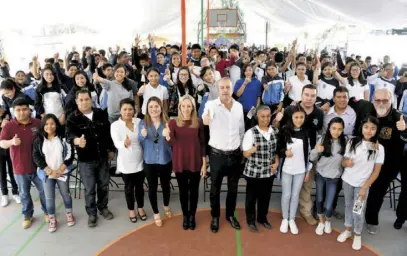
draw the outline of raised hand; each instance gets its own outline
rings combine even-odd
[[[281,111],[277,113],[275,120],[276,122],[280,122],[282,119],[284,115],[284,108],[281,108]]]
[[[164,137],[168,138],[170,134],[170,131],[168,123],[166,123],[166,127],[164,128],[162,133],[163,137]]]
[[[131,146],[131,141],[128,135],[126,135],[126,138],[124,142],[125,147],[128,148]]]
[[[13,147],[14,146],[19,146],[21,144],[21,140],[16,133],[12,140]]]
[[[203,122],[204,124],[208,124],[212,121],[211,119],[210,110],[208,109],[207,113],[203,115]]]
[[[322,153],[324,150],[324,146],[320,144],[317,144],[315,148],[317,149],[315,150],[319,153]]]
[[[141,135],[144,137],[148,136],[147,135],[147,130],[145,126],[144,126],[142,130],[141,131]]]
[[[400,120],[396,122],[396,126],[399,131],[404,131],[406,128],[406,124],[404,120],[403,114],[400,115]]]
[[[81,148],[85,148],[86,144],[86,140],[84,134],[82,134],[82,136],[78,139],[80,139],[79,142],[79,147]]]
[[[141,40],[141,38],[139,34],[137,34],[134,41],[135,46],[138,46],[140,44]]]
[[[348,167],[350,168],[354,166],[354,162],[353,161],[351,158],[345,158],[343,164],[343,165],[346,169]]]
[[[293,157],[292,149],[290,148],[286,150],[288,151],[285,152],[286,157],[289,158]]]

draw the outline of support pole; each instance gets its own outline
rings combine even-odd
[[[181,0],[181,18],[182,36],[182,65],[184,66],[187,64],[186,59],[187,52],[186,39],[186,14],[185,1],[187,0]]]
[[[210,13],[209,15],[210,4],[209,0],[207,0],[207,45],[209,49],[210,40],[209,42],[210,38],[209,29]]]
[[[200,43],[201,47],[204,47],[204,0],[201,0],[201,24],[200,22],[201,30],[200,28],[201,35],[201,39]]]

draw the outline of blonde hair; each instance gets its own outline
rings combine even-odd
[[[150,116],[148,112],[148,107],[150,103],[150,102],[154,101],[155,102],[160,106],[161,110],[160,118],[163,125],[164,125],[167,123],[168,119],[167,115],[164,112],[164,110],[162,102],[158,97],[154,96],[150,98],[149,98],[147,102],[146,109],[146,114],[144,118],[145,123],[148,128],[151,125],[152,121]]]
[[[195,101],[193,97],[187,94],[186,94],[179,99],[178,110],[178,115],[176,119],[177,126],[180,127],[184,126],[185,124],[181,109],[181,105],[183,101],[188,100],[191,102],[192,106],[192,110],[190,118],[191,118],[191,123],[190,127],[192,128],[196,128],[199,127],[197,112],[196,105]]]

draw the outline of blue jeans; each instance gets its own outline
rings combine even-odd
[[[31,174],[14,174],[15,179],[18,185],[19,191],[19,195],[21,199],[22,207],[22,212],[25,218],[29,218],[33,216],[34,211],[34,207],[32,199],[30,192],[31,186],[31,181],[35,185],[39,193],[41,205],[41,209],[47,214],[44,190],[43,188],[43,184],[41,180],[35,172]]]
[[[99,161],[85,162],[79,162],[79,169],[81,177],[85,190],[85,206],[88,216],[97,216],[97,210],[100,211],[107,208],[108,204],[109,184],[110,175],[108,168],[107,159],[100,159]],[[96,200],[96,193],[97,195],[97,203]]]
[[[363,230],[363,226],[365,222],[366,201],[365,201],[361,215],[354,213],[353,212],[354,201],[358,199],[358,194],[361,189],[361,187],[354,187],[344,181],[343,184],[345,203],[345,227],[353,227],[355,233],[360,234]],[[369,190],[366,193],[368,197],[369,191]]]
[[[48,179],[43,183],[45,195],[47,211],[50,216],[55,216],[55,188],[57,184],[65,206],[66,212],[71,212],[72,210],[72,200],[69,189],[69,178],[70,176],[68,175],[66,182],[60,180],[54,179]]]
[[[317,172],[316,175],[316,205],[318,216],[323,216],[323,212],[324,208],[323,204],[324,200],[324,187],[326,187],[325,210],[325,218],[330,219],[332,215],[333,211],[333,203],[335,199],[337,187],[338,181],[339,183],[340,178],[335,178],[333,179],[324,177]]]
[[[293,175],[282,172],[281,174],[282,194],[281,201],[282,207],[282,211],[283,219],[290,220],[295,220],[296,213],[298,208],[300,192],[304,181],[305,173]]]

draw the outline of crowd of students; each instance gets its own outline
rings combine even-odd
[[[295,40],[289,52],[279,51],[276,47],[262,51],[231,44],[227,53],[214,46],[203,49],[197,43],[188,48],[188,65],[182,66],[178,45],[157,47],[149,35],[149,47],[139,47],[141,40],[137,35],[130,53],[98,50],[86,46],[81,60],[78,52],[72,51],[61,61],[57,53],[41,67],[36,56],[29,65],[30,73],[19,71],[11,78],[8,63],[1,59],[2,119],[0,141],[1,206],[8,205],[7,169],[15,201],[22,204],[23,228],[30,228],[33,218],[34,208],[30,192],[32,182],[38,191],[49,232],[56,232],[55,189],[57,185],[63,199],[68,227],[75,224],[69,187],[69,180],[75,155],[85,191],[85,202],[89,228],[97,225],[98,213],[108,220],[114,217],[108,206],[109,182],[109,161],[116,158],[117,168],[125,184],[125,198],[131,223],[148,220],[144,207],[144,179],[148,184],[148,197],[154,214],[153,219],[157,226],[163,226],[157,200],[158,178],[163,192],[164,215],[171,218],[172,212],[169,206],[171,172],[175,173],[179,188],[179,197],[183,214],[182,228],[195,230],[200,178],[211,176],[210,202],[212,218],[210,228],[215,234],[219,230],[220,194],[223,178],[227,176],[226,219],[234,229],[241,229],[240,224],[234,215],[239,180],[242,174],[246,180],[246,221],[251,232],[259,232],[255,222],[271,230],[267,216],[274,179],[278,177],[282,185],[281,207],[282,211],[281,233],[299,234],[295,221],[298,205],[301,215],[309,225],[317,225],[315,232],[319,235],[332,232],[331,217],[342,218],[336,201],[342,188],[345,200],[345,231],[337,237],[341,243],[354,234],[353,249],[361,249],[361,235],[365,220],[369,234],[378,233],[379,212],[390,183],[400,173],[402,181],[395,228],[400,229],[407,218],[406,177],[406,164],[401,161],[407,136],[404,118],[407,83],[407,66],[394,73],[396,67],[386,55],[382,64],[372,65],[370,56],[365,59],[347,57],[344,64],[340,53],[333,59],[324,51],[309,55],[297,53]],[[312,202],[311,191],[315,181],[317,198]]]

